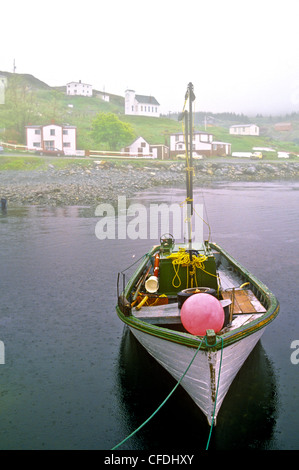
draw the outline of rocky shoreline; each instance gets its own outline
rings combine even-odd
[[[127,163],[117,164],[107,161],[92,161],[86,166],[77,164],[62,170],[49,164],[47,170],[17,171],[8,170],[0,172],[0,197],[7,199],[8,204],[20,205],[29,204],[55,206],[81,205],[86,206],[92,206],[104,201],[116,201],[119,194],[131,197],[142,190],[160,186],[184,187],[185,179],[185,165],[180,162],[164,164],[160,162],[144,162],[143,166]],[[280,162],[254,161],[230,162],[202,160],[194,163],[194,187],[206,186],[216,182],[282,181],[291,180],[299,180],[299,161],[286,161]]]

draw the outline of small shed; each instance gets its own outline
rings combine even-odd
[[[169,159],[170,156],[169,147],[165,145],[161,144],[156,144],[158,145],[152,145],[150,146],[150,150],[152,153],[154,158],[156,158],[160,160],[164,160]]]
[[[223,142],[213,141],[212,146],[212,155],[221,156],[226,156],[231,155],[231,143]]]

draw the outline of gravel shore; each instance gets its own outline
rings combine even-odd
[[[19,171],[8,170],[0,172],[0,198],[6,198],[9,204],[33,204],[55,206],[80,205],[88,206],[95,205],[103,201],[115,201],[118,195],[132,196],[136,193],[149,188],[159,186],[183,186],[185,182],[185,168],[184,163],[178,162],[165,165],[160,162],[144,162],[144,166],[136,166],[125,161],[121,164],[107,161],[92,161],[86,166],[81,166],[77,164],[62,170],[57,170],[53,165],[49,164],[47,170]],[[203,160],[194,163],[194,187],[205,186],[217,181],[230,182],[239,181],[264,181],[299,180],[299,161],[280,161],[276,163],[264,161],[229,162]]]

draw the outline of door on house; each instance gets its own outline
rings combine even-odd
[[[51,141],[44,141],[44,147],[46,150],[50,150],[55,148],[55,141],[53,140],[49,140]]]

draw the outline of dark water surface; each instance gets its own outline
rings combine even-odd
[[[0,340],[5,344],[5,364],[0,366],[0,449],[111,449],[134,430],[152,414],[176,384],[146,352],[123,326],[115,313],[117,272],[144,254],[156,240],[99,240],[95,235],[96,218],[94,208],[69,207],[65,208],[9,207],[6,215],[0,214],[1,245],[0,282],[1,295]],[[241,183],[227,186],[217,185],[197,194],[198,202],[204,202],[212,232],[212,240],[220,244],[267,285],[279,298],[281,309],[279,316],[269,327],[239,373],[223,403],[210,443],[210,449],[299,449],[299,366],[291,363],[291,342],[299,339],[298,304],[299,256],[299,183]],[[121,449],[157,451],[199,452],[205,449],[209,431],[205,418],[184,391],[179,388],[161,410],[147,425],[124,444]],[[160,189],[141,194],[132,201],[148,205],[152,202],[181,202],[185,196],[181,190]]]

